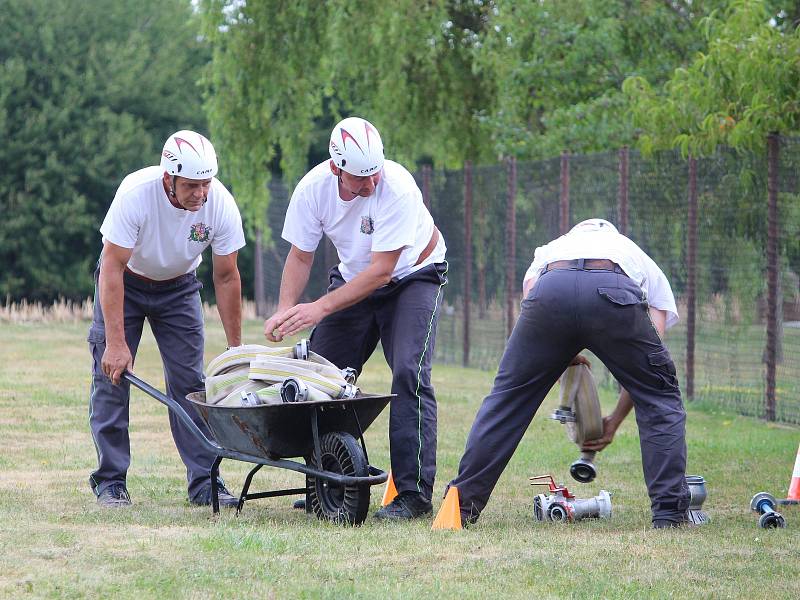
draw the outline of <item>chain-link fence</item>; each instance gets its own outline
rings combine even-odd
[[[687,396],[706,399],[743,413],[800,424],[800,358],[800,206],[798,176],[800,139],[774,138],[771,168],[768,156],[721,150],[710,158],[688,160],[673,152],[646,158],[628,149],[603,154],[563,156],[548,160],[449,170],[422,169],[414,174],[448,247],[449,279],[436,342],[436,361],[489,369],[497,366],[521,299],[521,281],[536,249],[582,220],[598,216],[612,221],[658,263],[672,283],[682,321],[668,332],[667,339]],[[280,182],[273,182],[269,219],[273,244],[261,252],[262,307],[265,314],[277,303],[282,267],[289,245],[280,238],[289,192]],[[328,240],[319,247],[306,296],[310,300],[325,292],[327,269],[339,262]],[[769,198],[775,205],[770,218]],[[611,384],[607,372],[601,378]]]

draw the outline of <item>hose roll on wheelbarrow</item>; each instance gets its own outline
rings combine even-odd
[[[603,435],[603,424],[596,384],[589,368],[583,364],[568,366],[560,380],[559,408],[550,416],[565,425],[568,438],[580,448],[587,441],[599,438]],[[570,473],[573,478],[582,483],[590,482],[595,479],[597,473],[593,462],[596,451],[581,452],[581,457],[570,465]]]

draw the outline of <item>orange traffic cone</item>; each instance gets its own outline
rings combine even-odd
[[[794,504],[800,502],[800,446],[799,446],[788,493],[787,500]]]
[[[451,486],[448,490],[444,501],[432,525],[432,530],[443,529],[449,529],[458,530],[462,529],[459,494],[457,487]]]
[[[382,501],[381,506],[386,506],[392,502],[398,494],[394,484],[392,474],[390,469]]]

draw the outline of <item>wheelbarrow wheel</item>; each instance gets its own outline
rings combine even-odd
[[[327,480],[313,477],[308,477],[308,497],[313,511],[320,520],[328,520],[339,523],[359,525],[365,521],[368,512],[370,499],[370,490],[368,485],[357,486],[353,485],[343,486]],[[364,477],[368,475],[368,463],[361,447],[352,435],[344,432],[328,432],[320,438],[321,460],[317,461],[315,452],[313,464],[321,465],[322,470],[349,476]]]

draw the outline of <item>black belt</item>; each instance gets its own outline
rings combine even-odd
[[[608,259],[574,259],[572,260],[565,260],[555,261],[547,264],[544,270],[545,272],[553,270],[564,269],[591,270],[603,270],[616,272],[625,275],[625,273],[618,264]]]
[[[180,275],[180,276],[164,280],[155,280],[142,275],[133,271],[126,266],[125,271],[128,274],[149,284],[162,285],[172,283],[179,280],[188,274]]]

